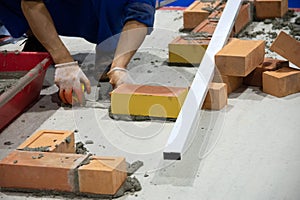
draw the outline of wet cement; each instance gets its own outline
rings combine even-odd
[[[130,176],[133,174],[140,168],[144,165],[143,162],[138,160],[139,161],[136,161],[131,164],[127,163],[127,175]]]
[[[245,37],[249,39],[255,38],[260,35],[268,35],[269,38],[274,39],[277,37],[277,32],[281,30],[284,30],[296,39],[300,40],[300,29],[300,19],[295,11],[290,9],[282,18],[266,19],[262,20],[258,19],[254,19],[254,23],[257,22],[262,22],[267,25],[271,25],[271,30],[267,32],[265,29],[253,31],[255,30],[249,30],[241,32],[238,36],[239,37]]]
[[[175,122],[176,120],[176,118],[169,118],[159,117],[147,116],[131,115],[115,114],[111,112],[111,107],[109,107],[108,112],[108,114],[111,119],[125,121],[149,121],[153,120],[164,121]]]
[[[21,71],[23,72],[0,72],[0,95],[7,91],[10,88],[15,84],[16,84],[19,79],[27,73],[25,72]]]
[[[133,193],[137,191],[140,191],[142,188],[140,183],[136,177],[127,177],[126,181],[124,183],[115,195],[113,195],[113,198],[117,198],[127,194],[128,193]]]

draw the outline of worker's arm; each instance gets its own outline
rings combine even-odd
[[[108,75],[110,79],[110,83],[114,86],[112,87],[117,87],[124,82],[126,82],[127,77],[128,78],[125,70],[114,70],[118,68],[126,69],[128,64],[144,40],[146,35],[147,35],[147,26],[144,24],[134,20],[130,20],[132,21],[127,21],[124,27],[123,28],[118,44],[114,58],[112,63],[110,73],[109,71]]]
[[[59,37],[51,17],[43,1],[39,0],[34,1],[32,0],[22,0],[21,3],[22,10],[32,31],[34,35],[52,56],[53,61],[57,64],[65,63],[74,61],[72,57],[67,49]]]
[[[72,104],[72,93],[74,90],[81,104],[83,101],[83,94],[81,88],[80,82],[83,82],[85,84],[88,94],[90,91],[90,82],[81,70],[78,65],[73,59],[69,52],[59,37],[50,14],[42,0],[22,0],[21,3],[22,10],[34,35],[46,49],[50,54],[55,64],[60,64],[55,73],[55,83],[60,87],[59,95],[61,99],[64,103],[68,103]]]

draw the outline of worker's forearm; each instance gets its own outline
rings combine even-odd
[[[43,1],[41,0],[32,1],[22,0],[21,3],[22,10],[28,22],[32,32],[35,36],[52,56],[53,60],[56,64],[62,63],[69,62],[73,61],[73,59],[65,46],[59,37],[53,22],[52,18],[49,13]]]
[[[128,21],[125,25],[122,31],[118,44],[114,58],[112,65],[112,68],[117,67],[126,68],[131,59],[144,40],[147,33],[147,26],[137,21]]]

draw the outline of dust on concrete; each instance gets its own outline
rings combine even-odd
[[[94,141],[92,140],[87,140],[86,139],[85,144],[94,144]]]
[[[7,141],[2,144],[9,146],[13,144],[15,144],[10,141]]]

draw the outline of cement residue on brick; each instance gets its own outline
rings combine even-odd
[[[71,143],[71,137],[69,135],[65,140],[66,143],[69,144]]]
[[[76,145],[76,154],[87,154],[88,152],[87,148],[85,148],[83,143],[81,142],[77,142]]]
[[[40,146],[42,147],[37,147],[33,148],[29,147],[25,147],[25,148],[19,150],[27,151],[31,151],[44,152],[49,152],[50,151],[50,147],[52,146]]]

